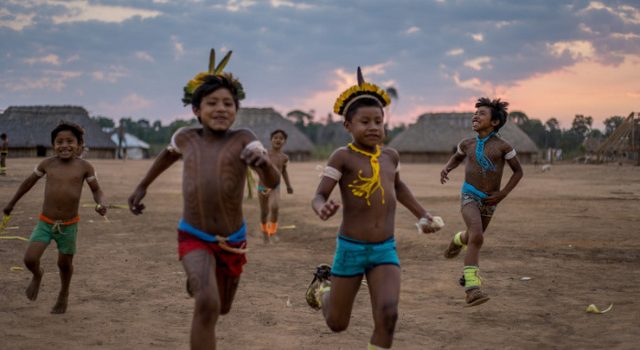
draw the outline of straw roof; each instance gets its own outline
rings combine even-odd
[[[401,152],[414,153],[450,153],[462,139],[476,136],[473,131],[471,122],[472,112],[467,113],[428,113],[421,115],[416,123],[409,126],[406,130],[395,137],[391,142],[389,146]],[[535,144],[518,126],[511,122],[507,122],[499,131],[499,135],[506,140],[520,153],[535,153],[539,151]]]
[[[8,134],[11,148],[33,148],[37,146],[51,147],[51,138],[50,133],[58,124],[62,120],[69,121],[77,124],[84,128],[85,134],[85,146],[98,149],[103,148],[113,149],[117,146],[110,140],[109,136],[100,129],[99,125],[90,118],[87,111],[83,107],[77,106],[12,106],[5,110],[0,116],[0,131]]]
[[[296,128],[291,121],[286,119],[272,108],[240,108],[235,121],[233,128],[246,128],[252,130],[263,144],[268,148],[270,144],[270,136],[271,132],[277,129],[283,129],[288,135],[287,142],[282,150],[287,153],[311,153],[314,147],[312,143],[306,135]]]

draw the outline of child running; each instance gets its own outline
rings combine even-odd
[[[227,314],[230,310],[246,258],[246,227],[242,211],[243,194],[248,165],[255,170],[266,187],[274,188],[278,185],[280,175],[272,165],[266,151],[252,132],[246,129],[232,130],[240,100],[244,97],[242,86],[232,75],[222,72],[231,55],[231,50],[215,68],[215,51],[211,50],[209,71],[196,75],[184,89],[183,103],[192,105],[192,111],[200,123],[201,127],[183,128],[175,132],[168,147],[160,153],[147,173],[128,200],[130,208],[135,215],[142,214],[145,207],[141,202],[150,184],[163,172],[179,159],[183,159],[183,213],[178,225],[178,252],[187,276],[187,292],[196,299],[190,337],[191,349],[215,349],[215,328],[219,315]]]
[[[486,293],[480,290],[481,280],[479,276],[479,254],[483,241],[483,235],[487,228],[497,206],[515,187],[523,176],[523,171],[516,155],[515,149],[506,141],[496,134],[507,121],[507,109],[508,103],[498,99],[480,98],[475,105],[476,110],[472,118],[472,128],[477,133],[476,137],[462,140],[458,145],[456,152],[450,159],[441,172],[441,183],[445,184],[449,180],[448,174],[465,160],[465,180],[462,187],[461,200],[461,212],[466,225],[466,230],[456,233],[444,254],[446,258],[455,258],[463,248],[467,248],[465,253],[463,275],[459,282],[466,290],[466,306],[474,306],[484,303],[490,299]],[[513,173],[505,187],[501,190],[501,182],[505,161],[509,166]]]
[[[1,135],[0,133],[0,175],[6,175],[6,158],[8,157],[9,149],[8,138],[6,133],[2,133]]]
[[[90,163],[77,157],[77,153],[84,143],[83,138],[84,132],[80,126],[67,122],[61,122],[51,133],[51,139],[55,156],[45,159],[36,166],[33,173],[21,184],[13,197],[5,207],[3,212],[8,218],[19,199],[35,185],[38,180],[46,174],[46,181],[42,211],[39,217],[39,221],[33,231],[24,258],[25,266],[34,274],[26,292],[27,299],[36,300],[44,271],[40,266],[40,259],[51,240],[56,241],[59,253],[57,262],[60,274],[61,286],[57,301],[50,313],[57,314],[66,313],[68,302],[69,287],[73,271],[73,259],[76,249],[77,225],[79,221],[78,211],[84,180],[90,186],[96,206],[94,210],[104,217],[108,208],[103,205],[104,201],[103,194],[99,186],[94,168]]]
[[[385,134],[383,108],[391,102],[386,92],[374,84],[365,82],[358,67],[357,78],[358,84],[348,89],[339,96],[334,106],[334,112],[345,117],[344,126],[352,136],[353,142],[333,152],[324,171],[312,203],[313,210],[323,220],[327,220],[336,213],[341,205],[328,198],[334,188],[338,184],[344,205],[343,218],[337,239],[337,246],[332,267],[324,264],[317,267],[313,280],[306,292],[307,301],[311,307],[321,310],[329,328],[335,332],[347,330],[354,301],[364,275],[367,281],[373,310],[374,330],[369,343],[369,349],[385,349],[391,347],[398,313],[401,271],[394,236],[396,201],[404,205],[419,219],[419,227],[423,233],[435,232],[438,228],[433,218],[418,202],[399,176],[399,154],[395,149],[381,147]]]
[[[261,222],[260,227],[263,237],[265,243],[273,242],[278,240],[276,235],[278,227],[279,204],[280,196],[280,186],[273,189],[268,188],[260,181],[257,187],[261,214]],[[270,136],[271,144],[271,148],[268,153],[271,161],[274,166],[281,173],[287,187],[287,193],[292,195],[293,189],[291,186],[287,170],[287,166],[289,159],[287,155],[282,152],[282,149],[286,143],[288,136],[284,130],[278,129],[272,132]]]

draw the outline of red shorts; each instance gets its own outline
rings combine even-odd
[[[229,252],[223,249],[216,243],[205,242],[184,231],[178,230],[178,246],[179,258],[181,259],[187,254],[195,250],[201,249],[209,251],[216,258],[216,266],[217,270],[230,277],[239,277],[243,270],[243,265],[247,263],[246,254],[240,254]],[[246,241],[235,243],[227,242],[228,246],[236,248],[246,248]]]

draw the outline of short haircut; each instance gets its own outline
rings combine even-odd
[[[272,139],[275,135],[279,133],[283,135],[284,139],[287,140],[288,136],[288,135],[284,130],[280,129],[277,129],[270,133],[270,139]]]
[[[2,133],[1,135],[0,133],[0,139],[4,139],[3,140],[7,138],[7,134],[6,133]]]
[[[204,78],[204,82],[194,91],[193,96],[191,102],[192,106],[199,108],[203,98],[208,95],[221,88],[227,89],[231,94],[235,104],[236,111],[240,108],[238,90],[231,80],[224,76],[209,75]]]
[[[84,137],[84,131],[82,127],[74,123],[66,121],[60,121],[58,125],[52,130],[51,135],[51,143],[54,144],[57,134],[63,131],[70,131],[76,138],[79,145],[84,143],[83,135]]]
[[[498,120],[499,124],[493,129],[497,132],[506,123],[508,114],[507,109],[509,103],[505,101],[501,101],[499,98],[492,100],[487,97],[483,97],[478,99],[475,105],[476,108],[483,107],[488,107],[491,112],[491,120]]]
[[[384,110],[381,106],[379,101],[373,97],[371,98],[363,98],[356,101],[349,107],[345,114],[345,120],[350,122],[357,111],[361,107],[379,107],[381,110],[384,117]]]

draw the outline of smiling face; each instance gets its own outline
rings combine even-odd
[[[63,130],[58,132],[53,142],[54,152],[56,156],[62,159],[70,159],[76,157],[81,146],[78,141],[75,135],[69,130]]]
[[[357,146],[368,148],[373,148],[377,145],[382,144],[385,135],[384,124],[384,117],[382,109],[378,106],[363,106],[358,108],[350,121],[345,121],[345,126],[352,135],[354,142]]]
[[[491,109],[486,106],[482,106],[477,108],[472,118],[472,127],[474,131],[478,133],[485,132],[492,132],[499,123],[499,120],[491,120]]]
[[[193,112],[198,118],[203,127],[207,128],[213,131],[225,131],[229,129],[235,121],[236,115],[236,105],[230,91],[225,88],[220,88],[203,97],[199,107],[193,107]]]
[[[278,150],[282,148],[286,142],[286,139],[282,133],[278,132],[279,133],[275,133],[271,138],[272,147]]]

